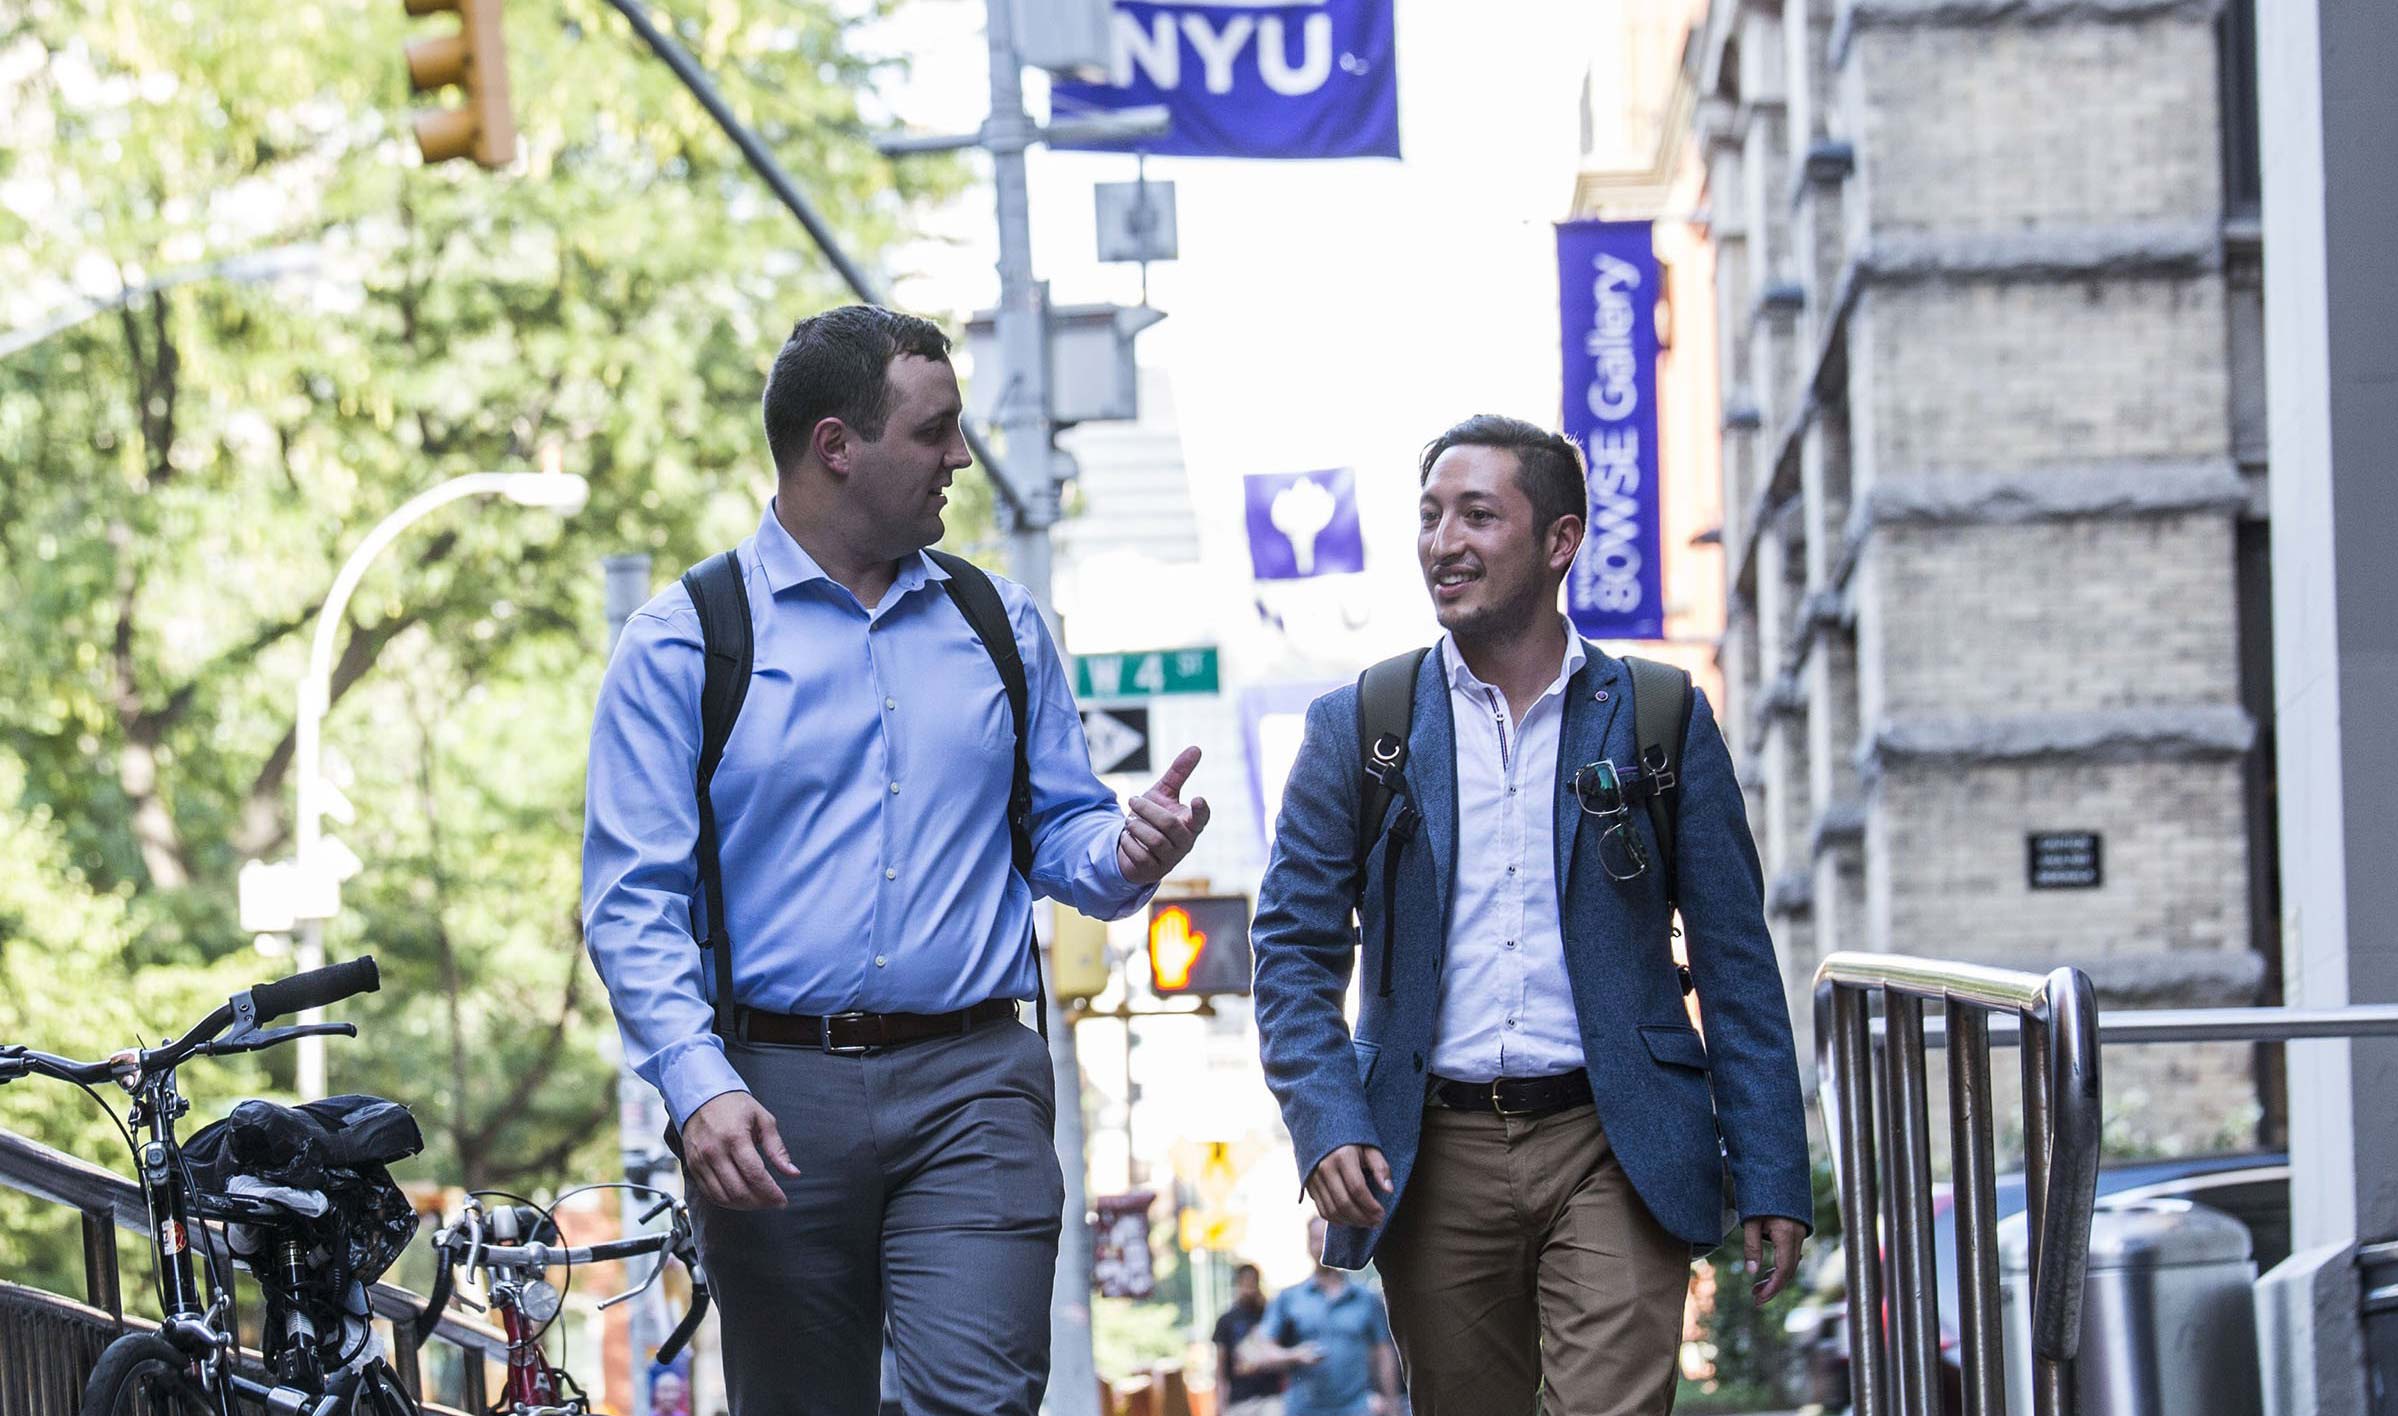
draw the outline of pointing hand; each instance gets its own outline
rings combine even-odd
[[[1126,825],[1117,842],[1118,865],[1127,882],[1142,886],[1158,884],[1186,857],[1199,834],[1206,828],[1212,814],[1204,797],[1194,797],[1186,806],[1181,799],[1181,792],[1202,757],[1199,747],[1185,747],[1154,785],[1129,801]]]

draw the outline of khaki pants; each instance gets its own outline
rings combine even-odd
[[[1671,1409],[1692,1253],[1649,1214],[1614,1157],[1591,1105],[1529,1120],[1429,1106],[1413,1175],[1376,1256],[1414,1416],[1662,1416]]]

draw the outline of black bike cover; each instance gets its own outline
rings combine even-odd
[[[416,1232],[418,1218],[385,1167],[422,1151],[423,1137],[406,1106],[367,1095],[341,1095],[290,1107],[261,1100],[244,1101],[226,1118],[202,1128],[183,1143],[184,1154],[201,1188],[223,1194],[233,1177],[243,1174],[274,1185],[323,1192],[333,1208],[321,1221],[295,1221],[341,1241],[347,1278],[371,1283],[389,1267]]]

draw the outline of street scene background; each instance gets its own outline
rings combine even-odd
[[[1313,1272],[1290,1143],[1259,1073],[1245,934],[1305,704],[1373,661],[1437,637],[1412,548],[1419,449],[1480,411],[1556,426],[1581,402],[1560,233],[1594,221],[1641,233],[1656,354],[1639,371],[1655,434],[1638,507],[1653,620],[1600,643],[1689,667],[1715,702],[1742,779],[1809,1083],[1816,965],[1844,949],[2087,973],[2107,1010],[2383,1001],[2319,910],[2305,977],[2294,927],[2323,853],[2361,863],[2389,839],[2292,825],[2357,780],[2335,746],[2292,784],[2280,725],[2293,693],[2341,671],[2311,606],[2374,593],[2344,579],[2293,588],[2289,535],[2339,536],[2283,483],[2284,353],[2333,327],[2313,306],[2266,307],[2279,240],[2339,242],[2272,206],[2323,207],[2323,170],[2269,184],[2276,111],[2258,54],[2323,67],[2271,6],[2176,3],[2033,7],[1717,0],[1396,0],[1376,5],[1168,6],[1220,47],[1277,14],[1302,72],[1316,11],[1380,9],[1393,36],[1395,154],[1028,151],[1023,235],[1057,330],[1076,312],[1083,342],[1048,365],[1059,474],[1051,603],[1099,771],[1128,796],[1192,742],[1216,822],[1150,910],[1107,927],[1063,913],[1042,925],[1078,1088],[1089,1351],[1109,1403],[1151,1413],[1214,1409],[1213,1327],[1244,1261],[1280,1290]],[[694,96],[605,0],[506,0],[506,156],[435,161],[411,134],[412,93],[404,47],[459,22],[385,1],[17,0],[0,17],[0,1039],[85,1058],[169,1035],[251,981],[371,952],[385,986],[338,1009],[358,1038],[194,1067],[195,1123],[245,1097],[364,1092],[406,1101],[428,1146],[396,1174],[430,1227],[476,1189],[542,1198],[637,1171],[668,1180],[654,1096],[620,1081],[617,1038],[578,920],[585,737],[615,623],[687,567],[748,534],[773,486],[756,400],[790,324],[856,293]],[[983,0],[693,0],[652,10],[888,300],[949,330],[974,420],[993,430],[1011,395],[990,153],[892,140],[976,133],[993,109]],[[2104,1155],[2122,1190],[2237,1174],[2253,1282],[2314,1233],[2378,1234],[2363,1158],[2324,1177],[2293,1146],[2293,1061],[2272,1041],[2109,1051]],[[1679,1410],[1846,1410],[1848,1377],[1826,1375],[1845,1292],[1829,1133],[1816,1117],[1818,1227],[1801,1285],[1758,1312],[1736,1251],[1694,1264]],[[710,1337],[662,1385],[647,1356],[689,1293],[682,1278],[602,1312],[639,1269],[577,1273],[549,1341],[605,1412],[720,1412]],[[73,1210],[0,1184],[0,1281],[81,1296],[90,1255]],[[90,1099],[29,1084],[0,1089],[0,1130],[122,1173],[123,1142]],[[1025,515],[978,470],[958,479],[944,546],[1010,574]],[[1156,6],[1127,5],[1079,81],[1124,84]],[[1184,30],[1178,115],[1264,51],[1215,60]],[[1998,1069],[1999,1169],[2027,1164],[2013,1064]],[[560,1209],[578,1243],[638,1219],[600,1191]],[[418,515],[413,497],[489,472],[518,478]],[[2293,1190],[2345,1194],[2344,1221],[2293,1220]],[[127,1308],[143,1310],[148,1249],[121,1234]],[[2353,443],[2304,435],[2306,487]],[[1024,97],[1036,121],[1069,115],[1035,66]],[[1935,1084],[1934,1170],[1950,1179],[1944,1089]],[[1074,6],[1018,5],[1019,42]],[[432,1268],[420,1245],[390,1277],[422,1293]],[[427,1349],[435,1391],[461,1360]]]

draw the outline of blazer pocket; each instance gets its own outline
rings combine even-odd
[[[1361,1086],[1370,1083],[1381,1049],[1379,1044],[1361,1040],[1354,1040],[1353,1045]]]
[[[1710,1062],[1702,1040],[1694,1029],[1686,1025],[1641,1025],[1638,1030],[1653,1059],[1659,1063],[1704,1071],[1710,1067]]]

